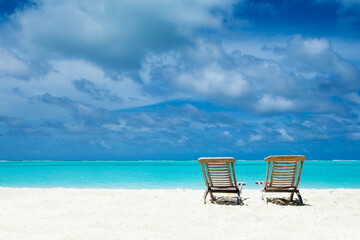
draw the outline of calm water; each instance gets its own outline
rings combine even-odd
[[[98,161],[94,162],[90,161],[29,161],[25,162],[0,162],[0,187],[64,187],[87,188],[147,188],[151,189],[166,188],[180,188],[203,189],[205,185],[202,174],[200,164],[195,161]],[[306,161],[304,164],[303,172],[300,184],[301,188],[360,188],[360,161]],[[264,180],[266,172],[266,163],[263,161],[238,161],[235,166],[236,170],[237,180],[247,182],[246,189],[253,189],[258,187],[253,182],[260,180]]]

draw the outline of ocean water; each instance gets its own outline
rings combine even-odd
[[[182,188],[199,189],[204,189],[205,186],[200,165],[197,161],[15,161],[4,161],[0,163],[0,187],[37,187],[41,188],[56,187],[87,188],[103,188],[166,189]],[[303,171],[299,188],[360,188],[360,161],[313,161],[309,160],[304,163]],[[247,182],[246,189],[254,189],[258,188],[254,181],[265,180],[266,170],[267,166],[265,161],[257,161],[250,160],[246,161],[237,161],[235,165],[235,169],[237,180]]]

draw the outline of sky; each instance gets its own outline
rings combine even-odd
[[[132,0],[128,1],[108,0],[97,1],[79,0],[0,0],[0,160],[193,160],[206,156],[230,156],[240,160],[262,159],[269,155],[300,154],[315,160],[360,159],[360,0],[272,0],[233,1],[229,0]]]

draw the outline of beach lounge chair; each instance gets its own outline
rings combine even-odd
[[[235,159],[231,157],[203,157],[198,159],[198,161],[201,165],[203,175],[207,190],[206,188],[203,198],[205,204],[208,192],[214,202],[215,200],[213,193],[237,193],[237,204],[240,204],[240,196],[243,186],[247,183],[241,182],[237,183],[235,174],[234,165]],[[229,169],[231,164],[231,170]]]
[[[302,198],[298,189],[300,179],[303,165],[303,162],[307,159],[303,156],[299,155],[292,155],[287,156],[267,156],[264,160],[268,162],[267,169],[266,177],[265,181],[258,181],[254,183],[259,184],[263,200],[267,203],[266,193],[273,193],[286,192],[290,193],[290,201],[292,201],[294,193],[296,193],[301,205],[303,205]],[[271,172],[270,180],[269,178],[270,170]],[[297,175],[297,179],[295,183],[295,181]]]

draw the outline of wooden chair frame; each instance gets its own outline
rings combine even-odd
[[[212,201],[216,201],[215,200],[213,193],[237,193],[237,204],[240,204],[240,196],[242,189],[243,185],[247,184],[244,182],[236,182],[235,170],[234,167],[235,159],[231,157],[203,157],[198,159],[198,161],[201,165],[203,176],[205,181],[206,189],[204,193],[203,199],[205,205],[207,195],[210,194]]]
[[[303,155],[286,155],[282,156],[269,156],[263,160],[268,162],[267,168],[266,179],[265,181],[260,181],[254,182],[259,185],[263,200],[267,203],[267,198],[265,193],[276,192],[286,192],[290,193],[290,201],[294,200],[293,199],[294,193],[296,193],[301,205],[303,205],[303,201],[299,191],[298,187],[300,180],[302,171],[303,163],[306,159]],[[270,170],[271,170],[270,180],[269,178]]]

